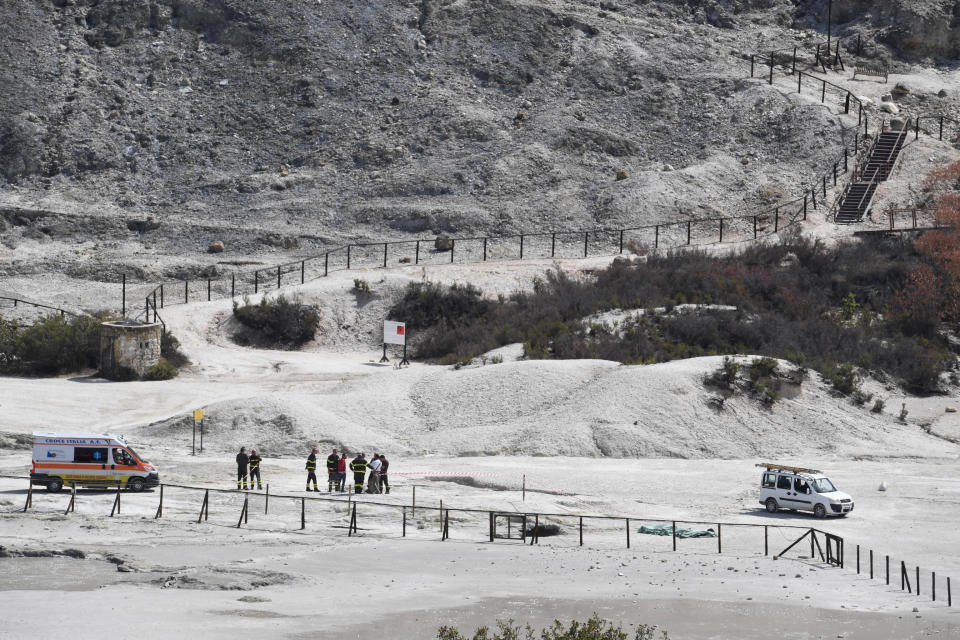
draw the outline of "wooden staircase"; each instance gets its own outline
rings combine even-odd
[[[906,139],[908,127],[904,127],[899,131],[883,131],[875,141],[862,168],[857,172],[839,199],[840,203],[834,218],[836,224],[849,224],[859,222],[870,208],[879,184],[889,177]]]

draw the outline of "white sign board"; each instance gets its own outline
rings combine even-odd
[[[384,344],[390,344],[405,345],[405,323],[387,320],[384,323],[384,335],[383,340]]]

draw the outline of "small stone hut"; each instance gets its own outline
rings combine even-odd
[[[130,320],[105,322],[100,325],[100,374],[108,378],[115,379],[127,379],[131,370],[139,376],[158,363],[161,353],[161,325],[157,323],[145,323]]]

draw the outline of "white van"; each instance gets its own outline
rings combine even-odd
[[[765,506],[768,512],[775,513],[780,509],[786,509],[813,512],[816,517],[821,518],[830,515],[845,516],[854,510],[854,502],[848,494],[838,491],[828,477],[818,470],[780,465],[769,463],[756,465],[766,469],[761,478],[760,504]]]
[[[126,442],[122,436],[89,434],[65,435],[47,433],[33,433],[33,464],[31,472],[31,484],[46,486],[49,492],[59,492],[65,485],[95,487],[115,487],[119,485],[133,491],[139,491],[159,485],[159,477],[157,468],[140,457]]]

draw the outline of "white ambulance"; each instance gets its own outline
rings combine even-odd
[[[126,442],[122,436],[90,434],[65,435],[48,433],[33,433],[33,464],[31,472],[31,484],[45,486],[49,492],[59,492],[64,486],[113,487],[120,486],[136,492],[159,485],[159,477],[157,468],[140,457]]]

